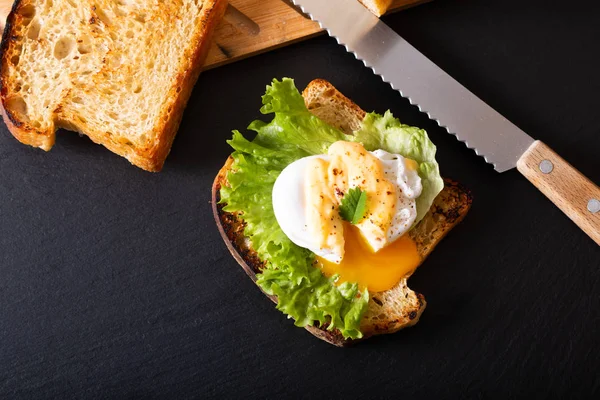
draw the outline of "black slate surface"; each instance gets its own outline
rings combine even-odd
[[[146,173],[75,133],[60,132],[55,147],[48,153],[18,144],[2,125],[0,135],[0,398],[281,398],[508,398],[597,398],[600,393],[600,249],[515,170],[500,174],[424,116],[329,38],[322,37],[204,73],[193,94],[165,169],[159,174]],[[442,172],[471,188],[475,200],[469,216],[439,247],[411,279],[411,286],[426,296],[429,304],[418,326],[397,334],[373,339],[351,349],[337,349],[292,326],[257,289],[229,255],[214,225],[209,202],[211,182],[230,151],[225,142],[233,128],[241,129],[259,116],[260,97],[272,77],[293,76],[300,88],[316,77],[326,78],[367,110],[391,110],[405,122],[426,128],[437,146]],[[396,30],[447,71],[531,135],[546,142],[596,183],[600,183],[600,5],[585,0],[551,5],[544,1],[437,1],[384,19]]]

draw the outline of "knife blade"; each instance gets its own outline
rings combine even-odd
[[[485,103],[427,58],[357,1],[339,0],[290,0],[324,29],[350,52],[423,112],[481,156],[499,172],[516,168],[600,246],[600,188],[579,172],[543,143],[535,140]]]

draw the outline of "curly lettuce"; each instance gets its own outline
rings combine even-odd
[[[417,201],[418,221],[423,217],[444,185],[435,158],[435,147],[424,130],[403,125],[388,111],[383,116],[373,113],[367,115],[360,129],[352,135],[348,135],[322,121],[307,110],[304,100],[291,79],[285,78],[281,81],[273,80],[262,99],[261,113],[274,115],[270,122],[254,121],[247,128],[257,134],[251,142],[238,131],[234,131],[232,139],[228,141],[234,150],[232,156],[235,161],[228,175],[229,187],[221,187],[221,202],[226,204],[224,210],[228,212],[240,212],[246,224],[245,233],[260,258],[266,262],[266,267],[257,277],[257,284],[267,293],[278,297],[277,308],[295,320],[295,324],[302,327],[316,323],[330,330],[338,329],[345,338],[361,338],[360,321],[367,308],[369,294],[367,290],[359,290],[358,283],[348,282],[339,283],[336,276],[327,278],[314,266],[315,254],[292,243],[281,230],[274,215],[271,196],[274,183],[283,169],[295,160],[311,155],[324,154],[332,143],[341,140],[361,142],[370,151],[380,149],[399,154],[417,161],[424,191]]]
[[[415,225],[423,218],[430,208],[435,198],[444,187],[444,183],[439,172],[439,166],[435,159],[436,147],[429,139],[425,130],[403,124],[393,116],[389,110],[383,116],[375,113],[367,114],[362,122],[360,129],[354,133],[352,140],[362,143],[367,150],[371,151],[382,149],[391,153],[399,154],[417,162],[419,167],[418,171],[423,187],[421,195],[416,199],[417,215]]]

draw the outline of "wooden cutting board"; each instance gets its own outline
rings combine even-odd
[[[283,0],[229,0],[230,5],[224,19],[216,29],[215,39],[205,65],[205,69],[213,68],[309,38],[323,33],[318,24],[307,18]],[[394,0],[389,12],[394,12],[426,2],[431,0]],[[0,29],[3,29],[6,18],[12,7],[13,0],[0,0]]]

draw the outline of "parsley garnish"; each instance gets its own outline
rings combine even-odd
[[[353,224],[357,224],[365,215],[366,207],[367,194],[359,188],[357,187],[349,190],[343,197],[340,204],[339,211],[341,218]]]

